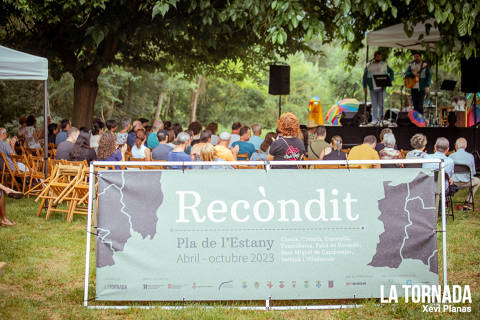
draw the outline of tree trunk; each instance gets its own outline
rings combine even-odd
[[[80,75],[74,76],[74,101],[73,110],[72,125],[79,128],[83,126],[90,127],[94,114],[94,107],[98,90],[98,84],[97,79],[101,71],[93,67],[89,67]]]
[[[132,96],[133,86],[133,82],[130,78],[128,84],[128,90],[126,102],[126,110],[131,111],[131,110],[132,102],[131,104]]]
[[[115,108],[115,101],[111,101],[111,103],[105,114],[105,116],[106,120],[107,120],[111,119]]]
[[[198,101],[198,98],[200,94],[203,77],[201,76],[199,76],[196,88],[192,91],[191,100],[191,106],[190,119],[190,123],[196,121],[196,113]]]
[[[156,113],[155,111],[154,121],[159,119],[161,113],[164,97],[165,99],[166,92],[162,91],[159,96],[157,104]]]
[[[174,94],[172,91],[170,94],[168,109],[169,113],[166,113],[166,118],[169,118],[172,122],[175,116],[174,101]]]

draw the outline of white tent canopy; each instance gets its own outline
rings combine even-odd
[[[45,58],[32,55],[18,51],[2,46],[0,46],[0,79],[17,80],[47,80],[48,76],[48,60]]]
[[[388,47],[418,50],[425,50],[425,46],[429,46],[433,47],[434,44],[440,41],[441,37],[439,30],[434,27],[434,20],[430,19],[422,23],[415,25],[412,36],[408,37],[404,30],[403,24],[398,24],[367,33],[366,37],[368,46]],[[432,25],[427,36],[425,24],[427,24]],[[420,35],[423,35],[423,39],[418,40]]]
[[[47,90],[48,68],[48,60],[45,58],[32,55],[2,46],[0,46],[0,79],[11,80],[43,80],[44,84],[44,138],[48,137],[47,124],[47,113],[48,95]],[[47,168],[48,144],[44,142],[44,167],[45,179],[47,176]]]

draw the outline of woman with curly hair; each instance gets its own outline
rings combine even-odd
[[[100,137],[98,150],[97,157],[98,160],[109,161],[125,161],[125,154],[127,147],[125,143],[120,150],[117,148],[116,135],[110,132],[107,132]]]
[[[426,136],[420,133],[418,133],[411,137],[410,141],[411,147],[414,149],[407,153],[405,158],[408,159],[415,159],[422,158],[426,155],[425,151],[424,151],[427,144],[427,140]]]
[[[297,137],[300,127],[298,118],[293,113],[283,113],[277,122],[278,130],[282,135],[271,144],[267,160],[284,161],[289,161],[302,160],[305,154],[305,147],[303,142]],[[275,168],[283,169],[287,169],[291,168],[294,169],[299,167],[293,166],[275,166]]]

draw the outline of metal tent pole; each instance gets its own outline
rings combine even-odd
[[[44,172],[45,180],[48,176],[48,126],[47,117],[48,93],[47,80],[44,80]]]

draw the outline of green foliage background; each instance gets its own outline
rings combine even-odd
[[[191,92],[196,88],[196,79],[189,78],[180,72],[171,72],[149,71],[117,66],[113,66],[103,70],[99,78],[99,91],[95,107],[95,116],[102,119],[119,119],[125,116],[132,118],[144,117],[153,120],[160,92],[167,92],[159,118],[181,123],[185,127],[189,122]],[[290,95],[282,97],[282,112],[289,111],[295,113],[304,124],[308,116],[308,103],[312,96],[317,95],[321,98],[324,114],[340,99],[350,97],[356,98],[360,101],[364,100],[361,81],[365,61],[358,61],[353,67],[345,62],[350,52],[339,43],[323,45],[313,43],[321,53],[316,55],[301,53],[291,55],[285,60],[291,67],[291,86]],[[228,66],[217,66],[218,70],[225,68],[229,70],[205,75],[205,87],[201,89],[197,112],[197,119],[204,124],[214,121],[227,129],[234,120],[250,125],[257,122],[268,128],[274,128],[278,114],[278,96],[268,95],[268,67],[248,75],[237,75],[243,67],[232,63]],[[40,117],[43,113],[43,87],[41,82],[29,81],[0,81],[0,109],[1,125],[7,127],[11,133],[15,133],[16,118],[30,114]],[[58,80],[49,79],[49,98],[51,115],[55,121],[72,117],[74,79],[71,74],[66,73]],[[399,93],[403,84],[402,74],[411,58],[408,53],[384,50],[384,54],[390,66],[394,69],[396,77],[393,88],[389,89],[386,106],[401,107],[403,102]],[[445,58],[439,61],[438,83],[434,81],[432,88],[446,79],[459,80],[458,63],[451,59]],[[441,92],[439,105],[447,105],[452,97],[460,92]],[[357,54],[364,57],[366,53],[364,49]],[[370,48],[371,55],[376,48]]]

